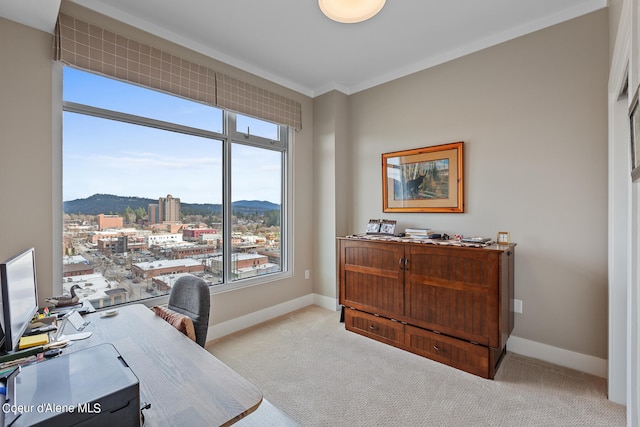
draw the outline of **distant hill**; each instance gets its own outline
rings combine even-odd
[[[68,201],[63,201],[63,211],[68,214],[98,215],[99,214],[122,214],[127,207],[135,210],[142,207],[146,212],[149,204],[157,203],[159,199],[152,199],[128,196],[130,197],[103,194],[95,194],[87,198]],[[241,213],[246,214],[255,213],[262,214],[269,211],[280,210],[280,205],[265,201],[251,201],[244,200],[232,202],[232,209],[234,213]],[[181,200],[181,208],[183,215],[207,215],[211,213],[221,213],[222,208],[220,204],[195,204],[183,203]]]
[[[104,194],[95,194],[87,198],[63,202],[63,212],[69,214],[97,215],[100,214],[119,214],[123,213],[127,206],[135,210],[141,207],[146,211],[150,203],[157,203],[157,200],[135,197],[126,197]]]

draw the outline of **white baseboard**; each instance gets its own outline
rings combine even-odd
[[[608,367],[607,369],[608,361],[605,359],[579,353],[529,340],[515,336],[511,336],[507,342],[507,351],[519,354],[541,360],[561,366],[573,369],[603,378],[607,377]]]
[[[207,334],[207,341],[219,338],[244,329],[286,314],[310,305],[314,305],[314,294],[309,294],[295,299],[242,316],[217,324],[209,326]]]
[[[328,297],[321,295],[313,294],[313,304],[323,308],[328,309],[334,311],[338,311],[339,309],[338,300],[335,298]]]
[[[542,360],[551,363],[601,377],[606,378],[608,370],[607,360],[540,343],[511,335],[507,343],[507,351]],[[209,327],[207,335],[207,341],[216,339],[292,312],[310,305],[316,305],[331,310],[338,310],[337,299],[317,294],[310,294],[233,319]]]

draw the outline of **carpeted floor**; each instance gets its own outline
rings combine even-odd
[[[606,399],[606,379],[604,379],[507,352],[494,381],[480,378],[347,331],[339,321],[339,314],[313,305],[293,313],[209,343],[206,349],[259,387],[266,398],[304,426],[626,426],[626,408]]]

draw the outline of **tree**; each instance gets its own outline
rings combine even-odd
[[[127,206],[124,210],[123,214],[124,222],[126,223],[130,223],[134,221],[135,219],[135,214],[133,210],[130,206]]]
[[[264,226],[268,227],[275,226],[280,226],[280,211],[278,210],[269,210],[271,211],[266,211],[264,215]]]
[[[138,222],[143,219],[147,217],[147,213],[145,209],[142,207],[140,207],[135,210],[135,221]]]

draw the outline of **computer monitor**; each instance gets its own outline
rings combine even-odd
[[[17,350],[20,339],[38,309],[37,288],[35,258],[35,248],[31,248],[10,258],[0,264],[0,281],[2,316],[2,329],[4,333],[4,341],[1,348],[5,353]]]

